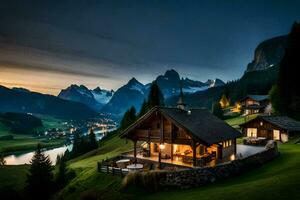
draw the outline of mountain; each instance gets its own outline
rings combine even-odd
[[[180,90],[180,85],[182,88],[184,93],[194,93],[200,91],[206,90],[211,87],[217,87],[225,84],[224,82],[219,79],[213,80],[209,80],[204,83],[200,81],[191,80],[190,78],[180,79],[180,75],[173,69],[170,70],[167,70],[164,75],[161,75],[156,78],[156,82],[160,88],[165,98],[166,99],[179,94]]]
[[[66,118],[77,119],[94,117],[98,114],[84,104],[66,100],[50,95],[33,92],[27,91],[29,90],[10,89],[0,85],[0,112],[10,112],[29,113],[33,113],[44,114]]]
[[[207,80],[205,83],[209,88],[213,87],[217,87],[225,85],[225,84],[222,80],[218,79],[213,80],[211,79]]]
[[[106,113],[110,113],[116,115],[117,118],[121,117],[126,110],[132,106],[134,106],[138,112],[140,108],[142,103],[145,98],[145,90],[147,87],[138,81],[134,78],[132,78],[132,79],[128,81],[128,83],[123,86],[116,91],[110,101],[105,105],[101,111]]]
[[[270,67],[277,65],[281,60],[284,54],[285,49],[287,44],[287,36],[281,36],[277,37],[266,40],[259,44],[255,50],[254,57],[253,61],[248,64],[246,72],[261,70],[264,70]]]
[[[195,107],[206,107],[211,110],[212,103],[219,100],[223,94],[226,94],[232,103],[234,103],[248,94],[268,94],[271,88],[277,81],[279,68],[279,64],[284,53],[284,49],[286,45],[287,40],[286,36],[282,36],[262,41],[257,47],[255,51],[255,55],[254,59],[247,67],[244,74],[240,79],[233,81],[229,82],[224,85],[223,81],[217,79],[213,81],[209,79],[205,84],[212,86],[206,90],[196,92],[184,95],[185,102],[190,106]],[[178,99],[178,95],[176,95],[166,100],[166,104],[172,106],[176,105]],[[220,87],[211,87],[218,85]]]
[[[98,87],[92,90],[91,91],[94,97],[97,102],[104,105],[107,104],[112,97],[114,93],[114,91],[112,90],[109,91],[109,90],[100,89],[100,87]]]
[[[148,98],[151,82],[145,85],[139,82],[136,78],[132,78],[129,82],[116,91],[110,101],[105,105],[101,111],[104,112],[114,114],[112,115],[122,116],[124,112],[132,106],[136,107],[137,113],[140,109],[141,105],[144,100]],[[226,84],[219,79],[213,80],[209,80],[204,83],[200,81],[195,81],[187,78],[181,79],[179,74],[173,69],[171,69],[166,71],[164,75],[159,75],[155,80],[161,90],[163,94],[165,99],[178,95],[180,91],[180,85],[183,89],[183,92],[188,94],[206,90],[211,87],[216,87]]]
[[[113,91],[102,90],[98,87],[93,90],[88,89],[88,88],[83,85],[77,86],[79,85],[74,84],[63,90],[62,89],[58,96],[59,98],[63,99],[77,102],[82,103],[88,106],[96,111],[98,111],[111,99],[113,92]]]

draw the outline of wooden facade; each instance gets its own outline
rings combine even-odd
[[[203,160],[208,159],[223,160],[228,159],[236,154],[236,139],[235,137],[222,141],[211,144],[194,135],[191,131],[187,130],[184,126],[168,116],[165,115],[158,110],[153,112],[145,119],[135,124],[133,129],[132,128],[122,136],[133,141],[134,145],[134,157],[137,158],[137,142],[142,141],[147,143],[148,157],[157,156],[157,160],[160,166],[163,158],[167,158],[172,160],[177,159],[181,159],[185,162],[191,162],[192,166],[199,166],[203,165]]]
[[[250,95],[248,96],[247,96],[241,100],[240,101],[241,106],[244,114],[247,115],[252,114],[263,113],[265,112],[265,108],[270,104],[270,102],[265,96],[267,95]]]
[[[283,142],[287,142],[289,140],[289,136],[291,132],[298,132],[288,127],[283,127],[280,123],[272,122],[267,119],[272,119],[272,116],[261,116],[263,117],[258,117],[250,121],[240,125],[242,129],[243,133],[245,137],[251,137],[256,138],[260,137],[265,138],[271,140],[275,140]],[[285,124],[287,124],[286,122],[285,120]]]

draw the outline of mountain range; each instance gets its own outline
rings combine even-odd
[[[85,118],[94,117],[99,114],[84,104],[72,101],[65,100],[52,95],[48,95],[30,91],[25,89],[19,88],[13,88],[11,89],[0,85],[0,112],[7,112],[30,113],[34,113],[50,115],[65,118],[80,119]]]
[[[99,112],[111,114],[119,119],[129,107],[134,106],[138,112],[142,103],[147,98],[151,83],[143,84],[133,77],[124,85],[115,91],[111,90],[105,90],[98,87],[94,89],[89,89],[83,85],[72,85],[67,88],[62,90],[57,97],[55,96],[32,92],[23,88],[15,88],[9,89],[0,85],[0,112],[10,112],[39,113],[64,117],[79,118],[83,118],[96,116]],[[287,42],[286,36],[280,36],[264,41],[258,45],[255,51],[253,61],[249,63],[244,74],[240,79],[226,83],[219,79],[211,80],[204,82],[194,80],[187,78],[181,78],[179,74],[174,69],[168,70],[162,75],[160,75],[154,79],[159,86],[165,98],[166,105],[170,106],[175,105],[178,98],[180,87],[182,87],[186,103],[194,107],[200,107],[204,106],[210,108],[213,102],[218,100],[223,93],[227,94],[232,102],[234,102],[248,93],[257,94],[267,94],[270,89],[277,79],[278,67],[280,61],[283,55]]]
[[[92,90],[89,89],[83,85],[72,85],[65,89],[61,90],[58,97],[63,99],[68,100],[79,102],[84,104],[97,111],[108,113],[118,116],[122,116],[124,112],[132,106],[134,106],[138,112],[141,106],[143,101],[148,98],[149,91],[151,83],[143,84],[133,77],[124,85],[114,92],[115,91],[102,90],[99,88]],[[165,99],[167,99],[173,96],[178,95],[181,87],[182,87],[184,93],[190,94],[195,92],[207,90],[208,88],[221,86],[225,84],[222,80],[218,79],[212,80],[210,79],[205,82],[197,81],[189,79],[190,78],[181,79],[179,73],[173,69],[171,69],[166,71],[163,75],[159,75],[154,81],[158,84],[163,94]]]
[[[88,106],[96,111],[100,111],[100,110],[104,105],[108,103],[112,96],[113,96],[114,92],[113,90],[109,91],[108,90],[100,89],[100,87],[98,87],[92,90],[88,89],[86,86],[82,85],[79,86],[75,84],[74,84],[63,90],[62,89],[58,96],[59,98],[63,99],[77,102],[82,103]]]

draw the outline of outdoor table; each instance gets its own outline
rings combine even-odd
[[[120,168],[125,168],[128,163],[130,163],[130,159],[123,159],[116,161],[116,165]]]
[[[143,169],[143,165],[141,164],[130,164],[132,165],[128,165],[127,168],[129,171],[139,171]]]

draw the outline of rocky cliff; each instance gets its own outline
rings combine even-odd
[[[266,40],[259,44],[255,50],[254,58],[252,62],[248,64],[246,72],[253,71],[264,70],[268,68],[272,67],[278,64],[281,60],[283,56],[287,42],[287,36],[281,36],[277,37]]]

